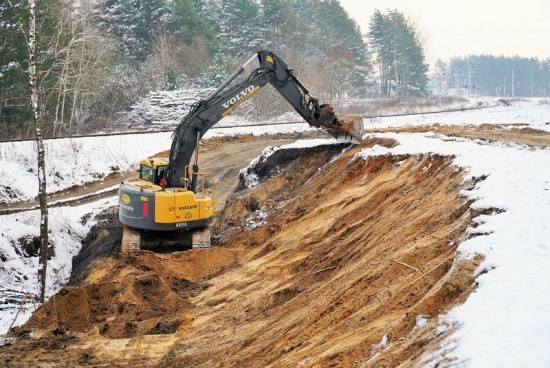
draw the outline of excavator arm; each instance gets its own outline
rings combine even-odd
[[[189,180],[188,186],[191,190],[195,191],[197,181],[196,176],[198,171],[197,162],[197,153],[190,173],[184,172],[186,166],[190,164],[191,158],[198,149],[198,143],[204,134],[217,123],[269,82],[312,127],[324,129],[335,138],[357,142],[361,141],[363,133],[362,122],[360,118],[346,119],[339,119],[330,105],[321,105],[316,98],[312,97],[309,92],[297,78],[293,71],[277,56],[271,52],[263,50],[252,57],[220,85],[211,95],[195,104],[174,131],[169,161],[165,175],[169,187],[180,187],[184,185],[184,181]],[[247,79],[230,87],[227,87],[237,76],[243,72],[246,66],[256,58],[259,60],[259,67],[253,71]]]

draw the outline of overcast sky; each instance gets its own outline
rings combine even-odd
[[[426,38],[424,46],[428,63],[432,65],[440,57],[444,62],[455,56],[479,55],[512,56],[550,58],[550,0],[523,0],[519,1],[499,0],[460,0],[456,1],[426,0],[340,0],[341,5],[359,25],[363,32],[367,32],[370,19],[376,8],[385,14],[387,9],[395,9],[416,21],[419,29]]]

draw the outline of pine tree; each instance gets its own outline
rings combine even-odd
[[[99,0],[97,4],[97,15],[99,24],[100,24],[119,38],[119,46],[122,53],[127,57],[133,58],[137,61],[144,61],[151,50],[151,46],[154,36],[173,21],[172,9],[162,0]]]
[[[286,36],[289,35],[294,27],[295,17],[292,12],[289,0],[261,0],[262,12],[262,21],[263,27],[260,27],[263,35],[261,39],[265,40],[265,48],[278,51],[283,50],[288,47],[288,41]]]
[[[28,27],[28,17],[24,17],[26,9],[26,0],[12,0],[12,7],[5,3],[0,4],[0,130],[1,136],[6,137],[14,134],[18,136],[23,128],[23,122],[32,119],[32,115],[28,102],[28,79],[27,75],[28,65],[28,51],[23,29],[19,28],[18,19],[22,27]]]
[[[438,88],[438,94],[440,95],[444,95],[447,93],[448,83],[447,85],[448,77],[448,65],[440,59],[438,59],[435,64],[434,66],[435,70],[434,75],[436,82],[437,80]]]
[[[426,91],[428,65],[425,62],[425,55],[415,26],[402,14],[396,10],[390,11],[385,15],[377,10],[372,17],[369,32],[370,39],[377,56],[377,61],[380,77],[381,94],[389,95],[393,89],[398,96],[417,95],[424,95]]]
[[[262,38],[259,26],[261,22],[259,5],[254,0],[221,0],[221,9],[222,15],[219,27],[220,31],[219,36],[220,45],[222,52],[227,52],[231,57],[241,58],[249,56],[262,47],[265,43]]]
[[[191,0],[174,0],[171,4],[171,12],[173,15],[170,22],[167,26],[169,33],[180,37],[182,42],[189,45],[196,37],[203,37],[208,41],[210,50],[214,50],[214,45],[215,35],[207,18],[198,11],[202,6],[201,2],[194,2]]]

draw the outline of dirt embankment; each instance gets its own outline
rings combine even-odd
[[[473,183],[463,183],[463,173],[452,165],[452,158],[434,155],[352,158],[362,147],[325,146],[300,150],[298,154],[278,155],[261,170],[270,175],[260,186],[235,193],[218,216],[213,232],[218,244],[214,248],[162,254],[143,251],[122,255],[116,247],[120,226],[108,214],[102,226],[94,228],[87,242],[70,286],[65,287],[42,306],[26,325],[12,332],[18,338],[9,346],[0,347],[0,365],[8,367],[63,366],[255,367],[318,366],[414,366],[441,336],[436,336],[437,316],[465,299],[475,286],[472,275],[476,260],[455,261],[455,250],[471,222],[469,203],[458,193]],[[363,147],[376,144],[391,146],[396,143],[389,140],[367,139]]]
[[[550,133],[544,131],[531,128],[523,124],[501,124],[461,125],[444,125],[436,123],[432,125],[413,126],[409,126],[397,128],[373,129],[369,131],[376,132],[406,132],[410,133],[433,132],[447,135],[451,137],[463,137],[477,139],[489,142],[501,142],[525,145],[536,148],[545,148],[550,147]]]

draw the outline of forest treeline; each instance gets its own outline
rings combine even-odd
[[[42,0],[37,2],[37,66],[41,116],[44,137],[61,136],[110,129],[118,116],[151,91],[215,87],[258,50],[267,49],[275,52],[295,71],[299,79],[315,96],[328,103],[348,98],[424,96],[429,93],[427,87],[429,66],[426,62],[423,43],[416,24],[398,10],[376,11],[372,17],[366,34],[362,34],[358,25],[336,0]],[[25,36],[28,26],[27,0],[10,0],[0,4],[0,139],[26,138],[32,135],[28,77],[28,53]],[[464,75],[464,64],[482,87],[482,69],[471,62],[455,60],[448,65],[440,65],[442,82],[449,87],[455,80],[455,69]],[[260,91],[253,102],[269,113],[277,114],[290,109],[272,89]],[[536,59],[532,71],[538,76],[539,65]],[[517,81],[523,83],[517,66]],[[487,84],[486,91],[496,88],[491,84]],[[488,78],[487,83],[497,83]]]
[[[448,63],[438,60],[434,66],[435,72],[433,77],[440,87],[441,91],[447,91],[451,89],[457,89],[462,96],[470,94],[498,97],[550,97],[550,59],[540,60],[533,58],[515,56],[511,57],[486,55],[470,55],[472,56],[452,58]]]
[[[170,90],[194,87],[215,87],[259,49],[270,49],[280,56],[315,95],[324,101],[347,97],[362,97],[375,93],[410,95],[423,95],[427,66],[424,61],[422,47],[413,24],[397,12],[379,15],[386,23],[377,25],[376,37],[385,37],[373,43],[384,55],[375,59],[365,36],[337,0],[44,0],[37,2],[38,62],[40,105],[44,136],[58,136],[107,129],[121,111],[126,111],[141,97],[154,90]],[[28,103],[27,51],[22,30],[27,28],[27,0],[10,0],[9,4],[0,4],[0,78],[2,85],[0,92],[0,133],[3,138],[28,136],[31,111]],[[385,68],[376,72],[383,72],[384,90],[379,89],[374,67],[375,62]],[[415,58],[408,58],[408,41],[417,48]],[[270,101],[272,92],[268,91],[255,100]],[[384,52],[390,42],[393,50]]]

